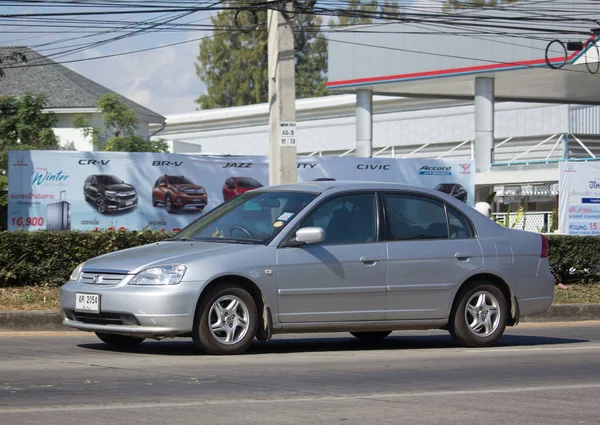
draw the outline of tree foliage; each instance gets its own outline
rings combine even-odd
[[[508,4],[515,3],[519,0],[446,0],[443,7],[443,11],[447,12],[455,10],[475,8],[490,7],[494,7]]]
[[[0,96],[0,206],[4,208],[7,204],[8,172],[8,151],[13,150],[33,150],[38,149],[53,150],[58,148],[59,140],[52,129],[56,126],[57,119],[54,113],[43,112],[47,100],[46,96],[27,93],[21,97]]]
[[[196,100],[202,109],[208,109],[247,105],[268,102],[268,38],[265,24],[250,33],[235,31],[235,10],[223,10],[211,18],[214,28],[214,37],[203,40],[200,44],[198,60],[196,67],[197,74],[206,85],[207,91]],[[296,98],[302,98],[326,95],[327,42],[320,30],[322,18],[310,14],[298,13],[293,20],[294,30],[294,51],[296,66]],[[264,24],[267,20],[267,11],[258,11],[258,21]],[[234,6],[236,2],[228,1],[225,6]]]
[[[8,54],[4,55],[0,55],[0,78],[4,77],[6,72],[2,69],[2,65],[7,63],[12,64],[20,62],[27,62],[27,58],[25,54],[21,52],[17,51],[13,51]]]
[[[147,140],[135,132],[139,129],[137,115],[134,110],[123,103],[118,95],[113,93],[102,96],[98,101],[98,107],[101,111],[102,115],[103,128],[99,128],[93,127],[88,121],[85,115],[80,114],[75,117],[74,122],[74,127],[80,129],[84,136],[91,138],[91,143],[101,148],[105,151],[138,152],[168,152],[168,144],[163,140],[153,141]]]
[[[364,1],[358,0],[348,0],[346,9],[342,12],[338,14],[337,18],[329,22],[331,26],[345,27],[346,26],[370,24],[377,18],[386,17],[400,18],[399,9],[396,0],[385,0],[381,2],[377,0]]]

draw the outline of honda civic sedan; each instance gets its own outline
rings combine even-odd
[[[494,345],[508,326],[515,326],[521,317],[546,311],[554,299],[554,279],[549,267],[547,239],[542,235],[503,227],[457,199],[439,191],[389,183],[322,181],[260,188],[234,197],[193,222],[169,240],[102,255],[79,265],[61,289],[61,309],[66,326],[95,333],[104,342],[114,346],[133,346],[148,338],[191,337],[199,349],[208,354],[234,354],[244,352],[255,338],[265,342],[275,334],[310,332],[348,332],[364,341],[384,338],[397,329],[446,329],[460,346],[480,347]]]

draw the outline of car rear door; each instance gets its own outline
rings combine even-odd
[[[384,194],[387,227],[388,271],[387,320],[414,319],[439,319],[445,317],[457,286],[469,275],[481,267],[483,263],[481,247],[477,239],[472,225],[467,218],[458,211],[437,198],[408,193],[391,192]]]
[[[322,227],[325,231],[325,239],[322,243],[297,247],[279,247],[277,253],[278,319],[283,323],[316,322],[330,322],[385,319],[386,279],[386,243],[379,240],[378,229],[379,216],[378,203],[375,191],[340,195],[326,200],[304,219],[299,227]]]

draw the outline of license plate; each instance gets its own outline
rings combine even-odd
[[[76,303],[75,310],[80,311],[94,313],[100,313],[100,296],[97,294],[90,294],[76,293]]]
[[[132,201],[126,201],[126,206],[130,206],[133,205],[134,202]]]

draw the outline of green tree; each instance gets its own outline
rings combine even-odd
[[[82,133],[85,137],[90,137],[92,144],[101,148],[105,151],[138,152],[168,152],[168,144],[163,140],[153,141],[147,140],[135,132],[139,129],[137,116],[134,110],[123,103],[117,94],[106,94],[99,99],[97,104],[102,114],[103,128],[100,129],[92,126],[87,120],[86,116],[82,114],[77,115],[74,119],[74,127],[80,129]]]
[[[53,131],[57,120],[55,114],[42,112],[47,102],[46,96],[28,93],[21,97],[0,96],[0,229],[5,229],[6,223],[6,214],[8,182],[8,151],[13,150],[33,150],[38,149],[53,150],[59,148],[59,140]]]
[[[346,26],[370,24],[379,19],[399,19],[401,16],[399,12],[399,8],[396,0],[385,0],[381,2],[377,0],[371,0],[366,2],[359,0],[348,0],[346,8],[337,13],[337,18],[330,21],[331,26],[345,27]]]
[[[2,69],[2,65],[7,63],[12,64],[20,62],[27,62],[27,58],[25,54],[17,51],[14,51],[4,55],[0,55],[0,78],[4,77],[6,72]]]
[[[456,10],[473,8],[490,7],[494,7],[500,5],[504,5],[514,3],[519,0],[446,0],[443,6],[443,11],[446,12]]]
[[[267,49],[268,41],[266,27],[267,14],[265,10],[257,12],[258,22],[262,24],[258,29],[247,33],[235,31],[235,10],[223,10],[211,18],[214,28],[214,37],[203,40],[200,44],[198,60],[196,67],[197,74],[206,85],[207,91],[196,100],[202,109],[208,109],[264,103],[268,100],[268,53]],[[327,49],[326,39],[320,31],[322,18],[309,14],[299,13],[293,18],[296,70],[296,98],[323,96],[327,94],[326,83]],[[234,6],[237,2],[229,1],[224,6]]]

